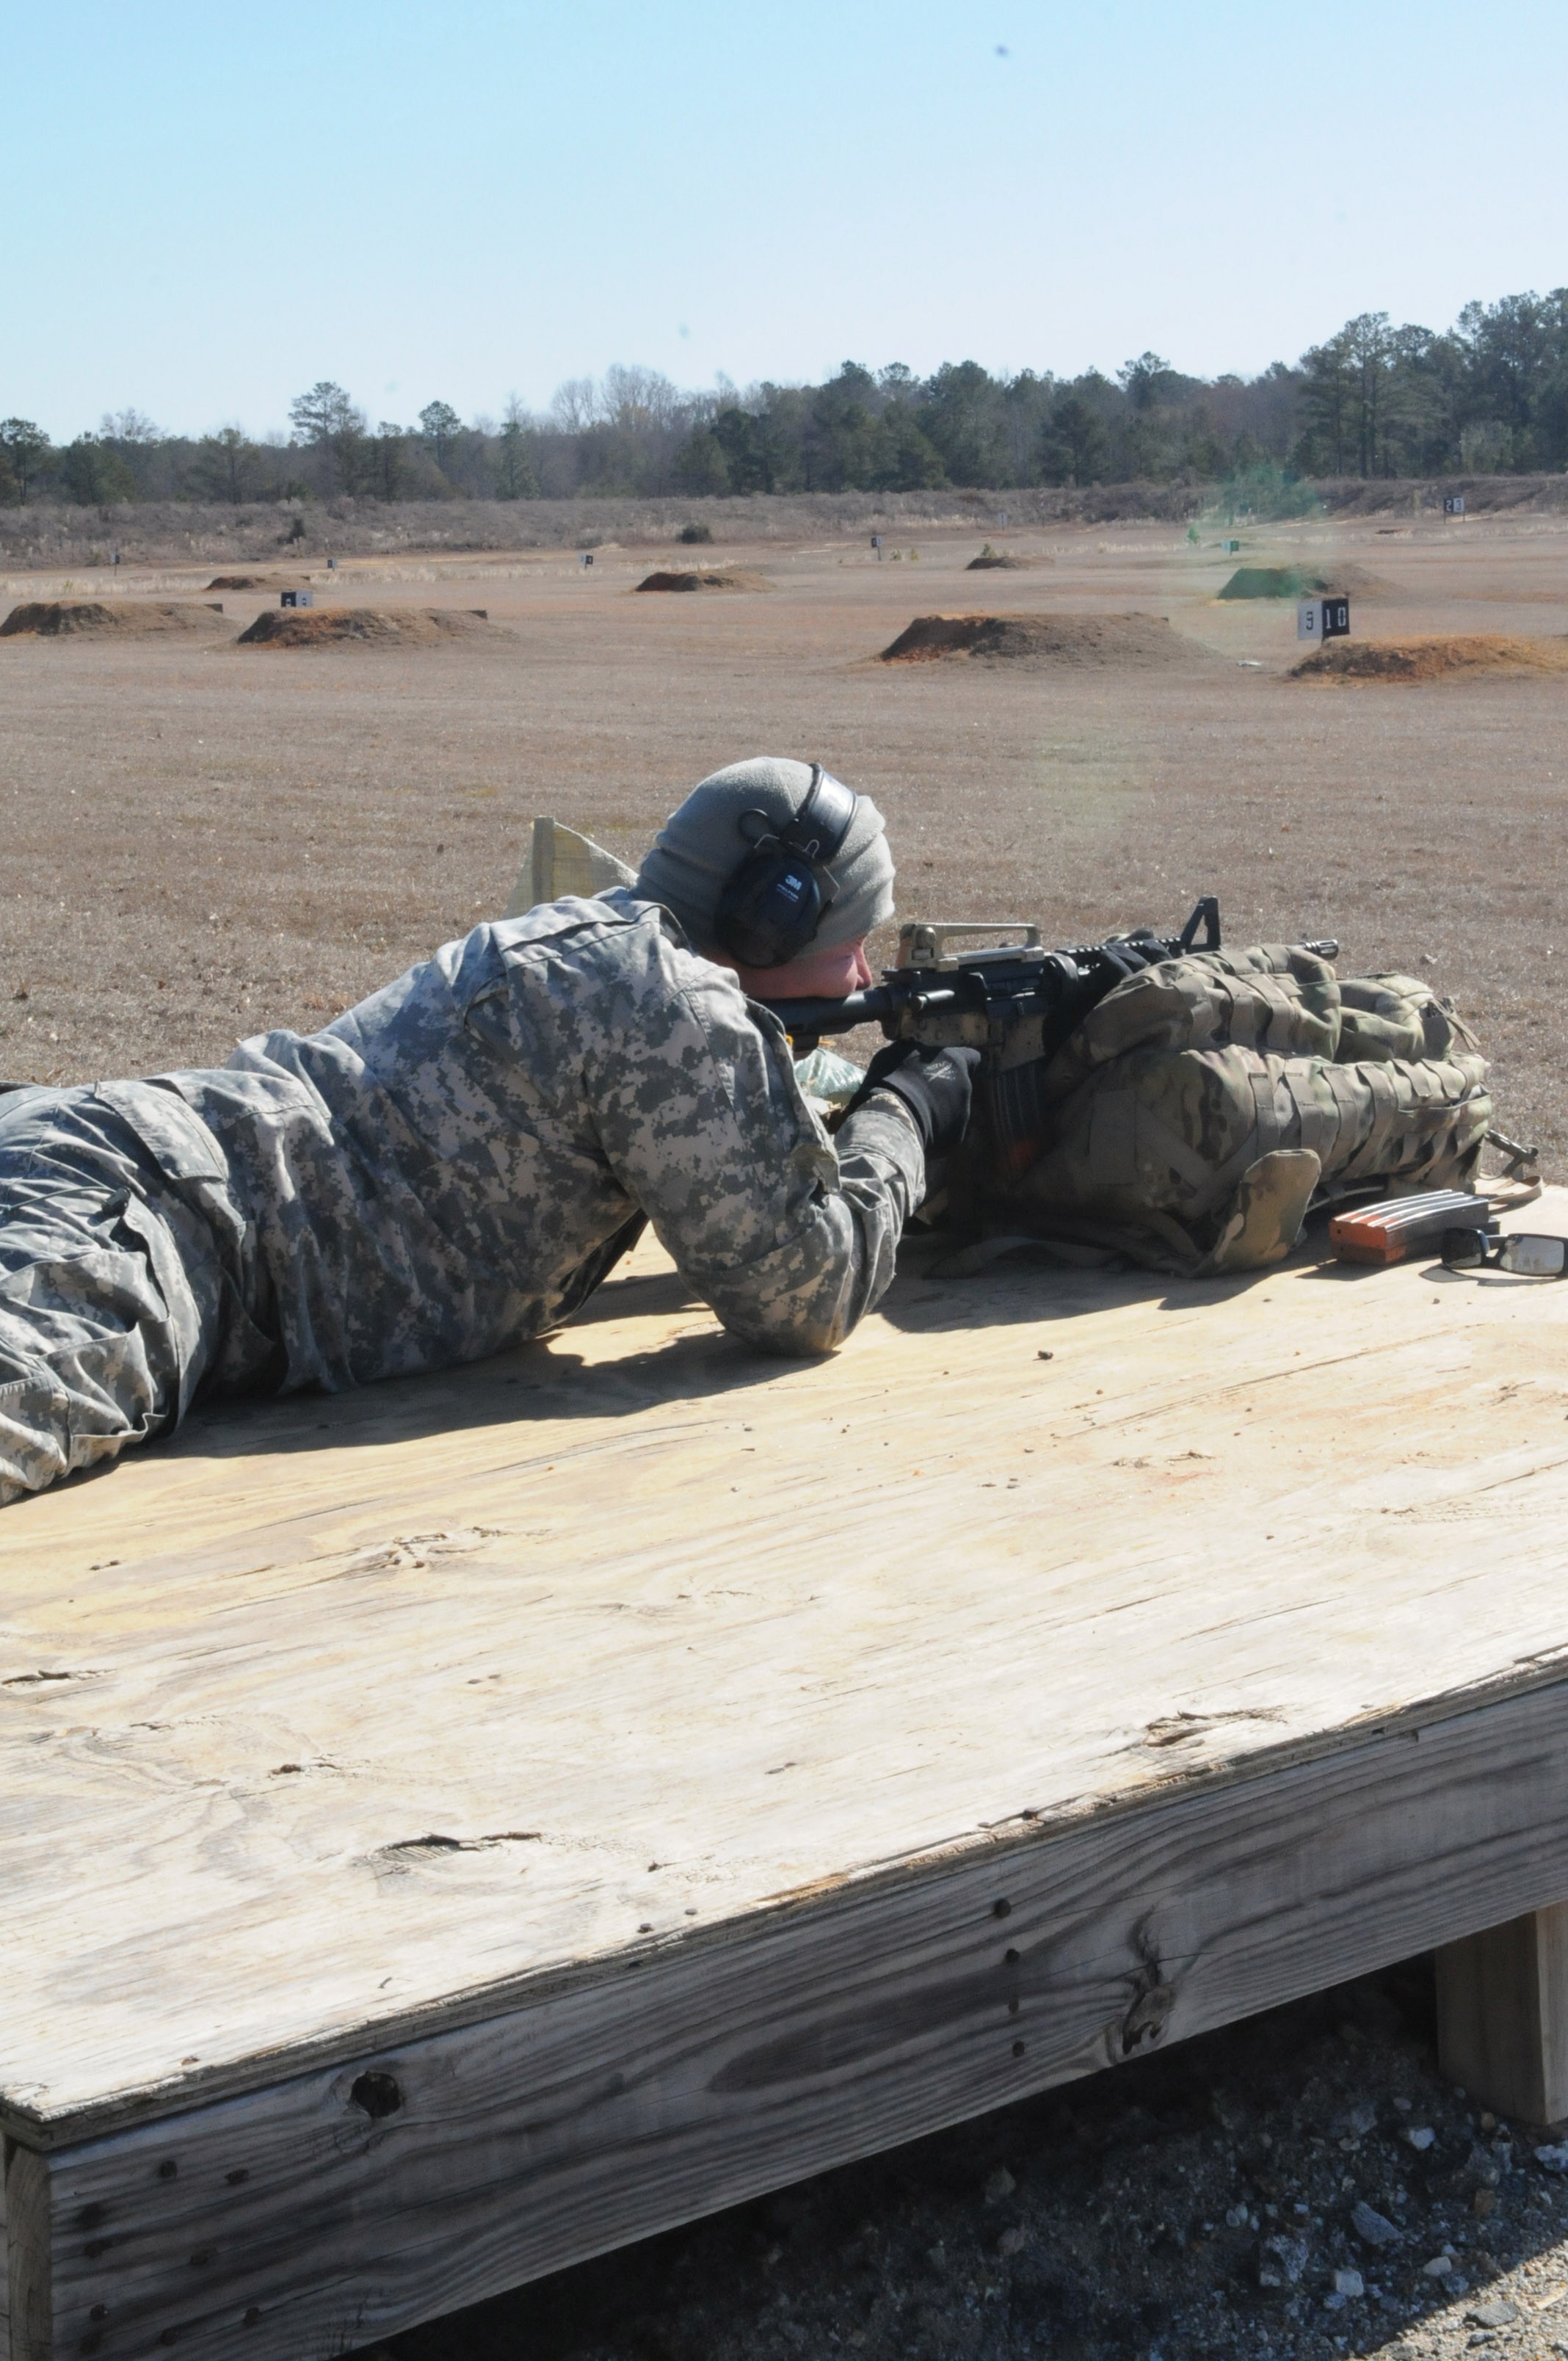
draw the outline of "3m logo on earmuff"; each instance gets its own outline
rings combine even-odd
[[[742,825],[754,820],[761,828],[749,853],[724,885],[714,917],[717,943],[744,967],[761,969],[784,965],[806,950],[833,904],[836,890],[828,867],[845,841],[860,799],[818,763],[813,763],[811,785],[798,812],[782,828],[761,810],[742,815]]]

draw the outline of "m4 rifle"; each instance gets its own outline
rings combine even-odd
[[[1015,1173],[1033,1159],[1047,1122],[1043,1081],[1051,1060],[1092,1008],[1120,982],[1164,961],[1222,947],[1218,897],[1201,896],[1179,935],[1162,936],[1144,928],[1092,945],[1046,948],[1036,925],[1024,922],[915,923],[902,928],[897,965],[884,971],[881,983],[846,997],[770,1001],[799,1056],[816,1047],[825,1034],[843,1034],[871,1021],[879,1024],[888,1041],[909,1040],[927,1049],[966,1045],[982,1051],[970,1157],[995,1180]],[[1324,938],[1303,947],[1325,960],[1337,956],[1338,942]],[[975,938],[1009,938],[979,949]]]
[[[1218,897],[1201,897],[1179,936],[1162,937],[1145,928],[1096,944],[1047,949],[1036,924],[1024,922],[915,923],[901,929],[897,964],[884,971],[881,983],[844,997],[768,1001],[801,1054],[816,1047],[825,1034],[843,1034],[869,1022],[879,1023],[888,1040],[909,1039],[927,1047],[966,1045],[1005,1053],[1009,1064],[1054,1053],[1092,1007],[1120,981],[1159,961],[1222,946]],[[975,948],[977,937],[1007,939]],[[1311,946],[1329,957],[1330,946]]]

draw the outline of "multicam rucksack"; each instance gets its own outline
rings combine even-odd
[[[1310,1205],[1378,1179],[1398,1191],[1473,1185],[1491,1115],[1485,1059],[1457,1013],[1420,980],[1394,974],[1341,982],[1329,962],[1294,947],[1268,946],[1235,953],[1196,953],[1159,963],[1119,984],[1100,1002],[1034,1084],[1036,1138],[1000,1143],[1007,1181],[991,1211],[1028,1229],[1115,1247],[1147,1266],[1168,1270],[1217,1271],[1263,1267],[1290,1250]]]

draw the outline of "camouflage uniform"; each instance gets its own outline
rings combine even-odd
[[[817,1354],[838,1346],[890,1283],[900,1234],[926,1183],[921,1141],[896,1101],[879,1094],[831,1142],[799,1093],[782,1028],[724,971],[689,952],[666,912],[624,890],[592,900],[565,899],[474,930],[312,1037],[279,1031],[242,1043],[225,1068],[0,1101],[0,1496],[38,1488],[176,1421],[197,1393],[256,1384],[337,1389],[467,1361],[536,1336],[572,1316],[650,1220],[687,1280],[734,1334],[765,1351]]]
[[[1400,1192],[1441,1187],[1472,1188],[1491,1114],[1486,1064],[1464,1021],[1421,981],[1394,974],[1343,982],[1327,962],[1299,949],[1277,946],[1167,961],[1117,985],[1087,1017],[1040,1078],[1049,1135],[1009,1193],[1010,1208],[1035,1225],[1115,1245],[1154,1268],[1221,1271],[1264,1267],[1290,1250],[1312,1198],[1379,1178]]]

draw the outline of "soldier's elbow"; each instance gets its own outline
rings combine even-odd
[[[765,1319],[724,1316],[726,1329],[755,1349],[779,1358],[824,1359],[838,1350],[850,1332],[850,1326],[836,1321],[827,1324],[816,1319],[771,1316]]]

